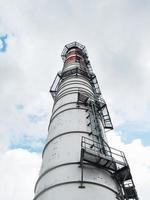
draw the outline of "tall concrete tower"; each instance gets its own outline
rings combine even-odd
[[[62,58],[64,63],[62,71],[58,73],[53,83],[50,91],[54,100],[54,104],[48,130],[49,133],[46,144],[43,151],[43,159],[39,177],[35,187],[35,195],[34,200],[117,200],[138,200],[138,198],[127,161],[123,152],[120,151],[109,146],[105,134],[105,132],[113,129],[112,123],[110,117],[106,104],[103,98],[95,75],[92,70],[85,46],[84,46],[76,42],[65,45],[62,54]]]

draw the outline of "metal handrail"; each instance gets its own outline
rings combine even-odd
[[[67,52],[69,52],[67,51],[73,47],[77,47],[76,48],[80,49],[80,50],[86,58],[88,58],[87,51],[84,45],[81,44],[77,42],[73,42],[71,43],[70,43],[66,45],[65,46],[62,52],[61,56],[63,60],[65,60]]]
[[[107,145],[103,144],[103,146],[97,141],[91,139],[83,136],[81,142],[81,148],[88,152],[89,150],[96,154],[98,153],[111,158],[112,159],[116,162],[122,163],[123,166],[127,166],[128,165],[126,160],[125,155],[123,152],[117,149],[110,147],[108,149]],[[101,153],[102,148],[101,148],[102,146],[105,150],[105,154],[103,153]]]

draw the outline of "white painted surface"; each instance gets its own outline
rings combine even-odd
[[[38,183],[37,192],[43,191],[42,190],[45,188],[61,183],[73,181],[80,181],[80,173],[81,169],[78,166],[80,165],[71,164],[73,165],[62,166],[50,171],[49,173],[45,174],[46,175],[42,177],[39,184]],[[107,174],[106,171],[102,170],[100,170],[92,166],[85,166],[84,173],[84,181],[92,182],[106,186],[116,191],[117,191],[117,189],[112,178],[110,178],[110,174]],[[80,185],[79,183],[78,187]],[[84,185],[86,185],[85,183]]]
[[[116,195],[114,191],[118,192],[116,182],[112,178],[108,172],[93,166],[84,166],[84,181],[90,182],[92,183],[85,183],[85,189],[79,189],[80,183],[79,183],[81,175],[81,168],[79,168],[79,164],[73,164],[62,166],[58,166],[67,163],[78,162],[80,161],[81,141],[82,136],[93,138],[86,133],[91,131],[90,126],[87,126],[89,119],[87,119],[88,112],[85,111],[86,107],[84,106],[77,107],[77,96],[78,90],[83,90],[89,94],[93,95],[93,93],[89,81],[84,78],[78,76],[67,79],[62,82],[62,88],[58,93],[57,99],[61,95],[67,92],[74,92],[63,97],[58,100],[55,104],[53,110],[52,120],[49,127],[49,132],[47,140],[48,143],[44,151],[42,164],[40,174],[40,178],[37,183],[35,193],[36,199],[41,200],[101,200],[116,200]],[[70,66],[70,68],[79,66],[77,62],[77,65]],[[68,182],[75,182],[71,183],[66,184]],[[67,69],[69,68],[67,65]]]
[[[78,188],[78,184],[68,184],[64,185],[61,185],[57,187],[55,187],[50,190],[48,190],[41,195],[40,196],[38,199],[43,200],[60,200],[58,199],[67,200],[116,200],[116,194],[106,188],[95,185],[90,184],[86,184],[86,188],[84,189],[80,189]]]

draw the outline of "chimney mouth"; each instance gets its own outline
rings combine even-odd
[[[70,51],[75,50],[76,51],[85,58],[88,59],[87,51],[84,45],[81,44],[77,42],[74,42],[70,43],[66,45],[65,46],[62,52],[61,56],[63,61],[65,61],[67,55]]]

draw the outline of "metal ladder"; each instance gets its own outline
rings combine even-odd
[[[99,143],[99,148],[102,154],[103,152],[104,154],[106,153],[105,150],[104,146],[107,146],[103,144],[105,143],[106,145],[106,142],[104,138],[103,131],[102,133],[102,128],[100,124],[100,120],[98,112],[96,107],[94,103],[95,102],[90,101],[88,107],[88,111],[89,113],[88,118],[89,116],[89,121],[90,121],[88,125],[92,126],[91,127],[91,133],[93,140],[97,140]]]

